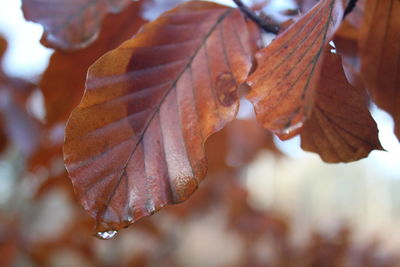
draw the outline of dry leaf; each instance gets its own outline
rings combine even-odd
[[[370,113],[367,105],[368,101],[364,90],[351,86],[347,81],[344,73],[340,56],[326,51],[322,68],[321,75],[316,92],[315,106],[311,116],[307,121],[301,133],[302,149],[318,153],[325,162],[348,162],[358,160],[367,156],[374,149],[382,149],[378,137],[378,131],[377,126]]]
[[[252,89],[247,97],[254,105],[258,121],[266,128],[277,134],[282,139],[287,139],[298,133],[312,108],[315,86],[319,76],[322,52],[340,23],[343,15],[344,6],[342,0],[322,0],[303,17],[281,34],[268,46],[260,51],[256,55],[258,66],[254,73],[249,77],[248,82]]]
[[[109,13],[118,13],[131,1],[127,0],[53,0],[49,1],[43,0],[23,0],[22,8],[26,19],[39,23],[43,26],[45,33],[42,39],[45,45],[64,50],[74,50],[86,47],[96,39],[100,30],[101,23],[104,16]]]
[[[142,2],[134,2],[127,6],[124,11],[118,14],[105,17],[99,37],[93,44],[86,48],[73,53],[65,53],[56,51],[52,56],[50,60],[49,65],[42,77],[40,83],[40,87],[44,96],[46,111],[46,120],[47,124],[52,125],[58,122],[65,122],[74,108],[78,105],[82,97],[84,89],[87,69],[101,56],[105,53],[115,48],[123,42],[133,36],[144,22],[139,15]]]
[[[142,217],[153,213],[164,205],[183,201],[195,190],[206,171],[206,161],[203,147],[206,139],[234,118],[238,109],[237,86],[244,81],[251,67],[251,54],[246,22],[239,11],[211,3],[192,1],[178,7],[143,27],[140,33],[100,59],[90,68],[83,100],[71,116],[68,123],[64,148],[65,162],[76,191],[83,205],[98,222],[97,230],[119,229],[132,223]]]
[[[400,140],[400,42],[400,1],[396,0],[387,0],[383,1],[377,0],[371,0],[366,2],[365,13],[365,22],[361,32],[360,48],[361,52],[361,73],[364,79],[366,86],[370,91],[373,99],[377,105],[387,111],[393,116],[396,125],[395,132]]]

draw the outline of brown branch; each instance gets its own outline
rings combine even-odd
[[[271,24],[267,22],[258,16],[250,9],[246,6],[245,6],[241,0],[233,0],[233,1],[238,7],[241,11],[243,13],[250,19],[256,23],[260,28],[267,32],[273,33],[276,34],[278,33],[280,29],[279,25]]]

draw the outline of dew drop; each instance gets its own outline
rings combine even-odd
[[[118,232],[119,231],[113,230],[109,230],[111,231],[99,232],[97,233],[96,236],[101,239],[106,240],[113,238]]]
[[[152,214],[155,212],[155,207],[154,202],[151,198],[146,204],[146,208],[149,213]]]
[[[302,127],[303,127],[303,122],[299,122],[281,131],[281,134],[289,135],[290,134]]]

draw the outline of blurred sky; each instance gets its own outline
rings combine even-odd
[[[52,50],[42,46],[39,41],[43,31],[40,25],[25,21],[20,8],[21,4],[21,0],[0,0],[0,34],[4,35],[9,43],[9,48],[4,58],[3,67],[6,73],[10,75],[21,77],[33,80],[45,70]],[[372,152],[368,158],[352,164],[360,164],[367,168],[373,168],[376,172],[381,172],[384,177],[393,179],[400,179],[400,145],[393,133],[393,120],[387,113],[373,106],[372,111],[374,117],[378,123],[380,140],[387,152],[377,151]],[[291,140],[284,142],[276,140],[279,147],[290,156],[295,158],[318,157],[314,154],[305,152],[301,150],[299,145],[300,141],[298,137]],[[277,1],[271,1],[267,9],[272,10],[278,9],[284,6],[292,6],[291,1],[275,0]],[[240,113],[245,117],[252,113],[252,107],[245,103]],[[231,0],[216,0],[215,2],[233,5]]]

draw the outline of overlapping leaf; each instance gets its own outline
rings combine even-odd
[[[47,124],[51,125],[58,122],[65,122],[68,118],[71,112],[79,103],[82,97],[84,89],[87,69],[101,56],[105,53],[115,48],[123,42],[133,36],[144,22],[139,15],[142,2],[134,2],[125,8],[123,12],[115,15],[110,15],[105,18],[102,27],[99,37],[93,44],[86,48],[73,53],[65,53],[56,51],[52,56],[50,60],[49,65],[42,77],[40,83],[40,87],[44,96],[46,111],[46,120]]]
[[[100,30],[101,21],[106,14],[111,13],[117,13],[123,9],[126,4],[131,0],[23,0],[23,8],[25,19],[40,23],[44,27],[45,33],[42,39],[46,45],[64,50],[76,50],[87,46],[95,40]]]
[[[378,137],[378,130],[375,122],[371,116],[368,109],[366,95],[364,90],[351,86],[347,81],[343,71],[341,59],[338,55],[326,51],[322,68],[320,80],[316,91],[315,106],[301,133],[302,148],[306,150],[318,153],[325,162],[346,162],[358,160],[367,156],[374,149],[382,149]]]
[[[361,72],[367,87],[370,91],[373,98],[377,105],[390,113],[394,118],[396,125],[395,133],[400,140],[400,42],[400,2],[397,0],[387,0],[383,1],[377,0],[369,0],[366,5],[365,14],[365,22],[362,30],[360,43],[361,55]]]
[[[71,116],[68,123],[64,148],[64,156],[67,168],[77,193],[84,206],[98,222],[97,230],[118,229],[154,212],[166,204],[183,201],[195,190],[206,171],[206,162],[203,145],[208,136],[222,128],[226,123],[234,118],[238,109],[237,85],[244,82],[251,67],[251,52],[246,22],[239,11],[210,3],[193,1],[182,5],[166,13],[153,22],[148,24],[133,38],[99,59],[89,70],[85,94],[81,103]]]
[[[256,54],[258,65],[257,69],[247,80],[252,89],[247,98],[254,104],[258,121],[266,128],[279,135],[281,139],[286,139],[298,133],[313,106],[313,97],[320,70],[322,52],[340,23],[343,15],[344,5],[343,0],[322,0],[302,18],[277,37],[271,44]]]

